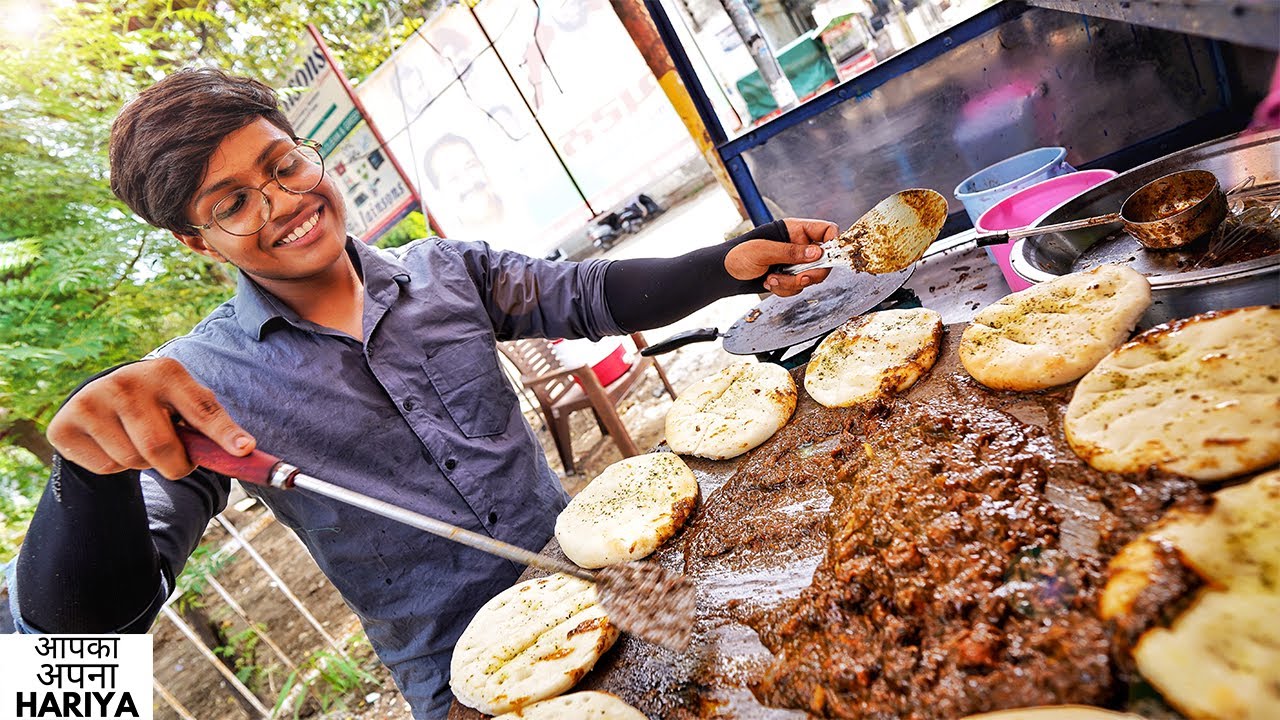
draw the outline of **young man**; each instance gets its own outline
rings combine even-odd
[[[813,260],[836,227],[822,221],[781,220],[734,241],[669,260],[555,263],[492,250],[483,244],[430,239],[387,253],[346,236],[344,205],[315,150],[296,138],[269,87],[208,69],[178,72],[159,82],[124,108],[111,129],[112,190],[138,214],[199,253],[239,269],[238,292],[186,335],[166,343],[147,359],[108,371],[77,389],[52,421],[47,433],[59,456],[18,560],[13,587],[15,618],[27,632],[144,632],[158,613],[210,518],[225,506],[230,479],[193,466],[175,434],[174,422],[186,422],[238,456],[258,445],[315,475],[387,501],[536,551],[545,544],[566,498],[498,365],[494,340],[533,336],[594,338],[664,325],[719,297],[766,288],[789,295],[825,274],[765,275],[772,265]],[[478,607],[518,578],[521,567],[319,496],[248,486],[300,538],[361,620],[372,643],[420,718],[444,717],[450,702],[448,671],[452,646]]]

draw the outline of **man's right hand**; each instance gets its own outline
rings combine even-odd
[[[166,357],[130,364],[89,383],[65,404],[49,424],[47,438],[60,455],[94,473],[109,474],[131,469],[154,469],[169,479],[183,478],[195,469],[175,431],[175,418],[179,417],[235,456],[247,455],[255,446],[255,439],[235,423],[210,390],[194,380],[178,361]]]

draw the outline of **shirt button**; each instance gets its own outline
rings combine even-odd
[[[445,468],[450,471],[455,469],[457,465],[457,460],[453,458],[450,458],[445,461]]]
[[[494,524],[499,520],[497,512],[489,512],[487,519],[490,524]]]
[[[411,398],[403,402],[402,406],[405,411],[412,411],[416,406],[415,402]]]

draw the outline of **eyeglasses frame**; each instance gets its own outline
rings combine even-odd
[[[270,197],[262,189],[274,182],[284,191],[290,194],[301,195],[311,191],[323,181],[325,170],[325,165],[320,143],[309,139],[294,137],[295,146],[276,158],[272,167],[271,177],[255,188],[266,200],[268,211],[273,210]],[[285,186],[279,179],[277,173],[280,162],[290,153],[300,147],[306,147],[315,151],[320,160],[321,174],[315,185],[305,190],[295,191]],[[247,237],[256,234],[267,224],[268,220],[264,219],[261,226],[249,233],[239,233],[231,231],[221,225],[216,218],[217,207],[232,194],[249,188],[247,186],[232,190],[217,201],[212,208],[210,221],[202,225],[191,224],[191,228],[197,231],[207,231],[216,225],[222,232],[239,237]]]

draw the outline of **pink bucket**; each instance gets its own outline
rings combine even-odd
[[[1007,230],[1031,225],[1061,205],[1090,189],[1116,176],[1117,172],[1111,170],[1095,169],[1066,174],[1045,180],[1006,197],[982,213],[975,224],[976,229],[983,231]],[[1014,272],[1010,260],[1012,241],[1003,245],[996,245],[989,248],[1010,288],[1015,292],[1029,288],[1032,284],[1023,279]]]

